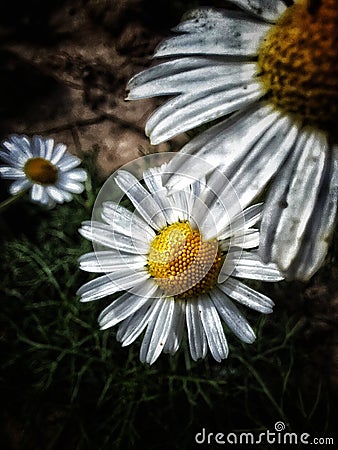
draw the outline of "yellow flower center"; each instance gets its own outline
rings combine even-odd
[[[292,6],[288,8],[268,33],[259,51],[258,63],[263,84],[270,99],[279,108],[285,111],[299,115],[309,123],[320,128],[331,129],[336,126],[338,102],[338,11],[337,0],[319,0],[315,2],[310,0],[300,0]]]
[[[222,264],[222,259],[217,240],[204,241],[200,235],[199,231],[192,229],[188,222],[177,222],[163,228],[151,243],[151,247],[148,256],[148,271],[155,278],[157,283],[163,290],[166,295],[175,297],[177,299],[185,299],[210,291],[215,284]]]
[[[45,159],[40,157],[35,157],[37,158],[32,158],[27,161],[24,167],[24,171],[28,178],[33,182],[38,183],[42,185],[46,185],[55,184],[58,178],[58,171],[56,167],[49,161]]]

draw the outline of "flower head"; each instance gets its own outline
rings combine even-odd
[[[206,171],[203,161],[196,159],[194,167],[182,165],[181,154],[195,154],[215,167],[220,167],[233,185],[244,208],[269,185],[262,220],[260,243],[260,253],[264,261],[275,261],[288,279],[308,280],[323,263],[334,227],[337,205],[337,169],[338,149],[335,129],[337,120],[338,72],[338,9],[335,0],[299,0],[289,7],[282,0],[229,0],[243,10],[218,10],[207,8],[192,11],[174,30],[179,34],[164,41],[155,52],[155,57],[177,58],[157,65],[138,74],[128,84],[130,100],[160,95],[175,96],[151,116],[146,125],[146,133],[155,145],[178,134],[224,116],[228,116],[190,141],[169,165],[170,174],[165,180],[168,187],[174,189],[189,181],[175,176],[178,167],[187,173],[192,170],[195,176],[203,176]]]
[[[73,193],[79,194],[83,191],[84,187],[82,183],[86,180],[87,176],[85,169],[75,168],[82,163],[80,159],[66,151],[66,146],[63,144],[54,145],[54,140],[49,138],[44,138],[40,136],[35,136],[31,139],[26,136],[11,135],[8,139],[3,141],[2,144],[4,151],[0,151],[0,157],[7,165],[0,166],[0,175],[6,179],[15,180],[10,187],[10,193],[14,195],[26,190],[30,190],[30,200],[52,208],[57,203],[62,203],[66,201],[71,201]]]
[[[265,314],[272,312],[273,301],[242,283],[238,278],[272,281],[282,280],[282,276],[274,264],[263,264],[254,248],[258,245],[259,231],[252,227],[259,221],[261,214],[261,204],[254,205],[241,212],[240,207],[224,176],[216,170],[207,181],[199,180],[172,195],[162,186],[161,178],[166,171],[166,164],[160,167],[148,169],[143,174],[145,186],[127,170],[119,170],[113,179],[135,206],[134,213],[114,202],[105,200],[100,208],[101,219],[83,223],[79,233],[94,243],[96,251],[83,255],[80,259],[80,268],[86,271],[105,274],[86,283],[78,291],[82,302],[91,301],[124,291],[103,310],[99,317],[100,327],[105,329],[119,324],[117,339],[125,346],[131,344],[145,330],[140,352],[140,361],[152,364],[162,352],[173,354],[179,349],[186,326],[191,356],[195,360],[205,357],[209,348],[215,360],[220,361],[228,356],[228,347],[222,322],[243,342],[252,343],[255,339],[255,333],[234,302],[241,304]]]

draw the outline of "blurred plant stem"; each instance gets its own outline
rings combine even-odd
[[[27,191],[26,190],[12,196],[0,203],[0,213],[4,212],[7,208],[20,199],[25,195]]]

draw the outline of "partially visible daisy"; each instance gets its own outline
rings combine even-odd
[[[151,116],[146,125],[146,133],[155,145],[178,134],[224,116],[232,114],[195,138],[181,149],[181,153],[198,155],[214,166],[220,166],[237,192],[244,208],[271,182],[262,218],[260,252],[263,260],[276,262],[288,279],[308,280],[323,263],[334,227],[337,207],[337,164],[338,53],[338,13],[337,0],[298,0],[288,7],[282,0],[229,0],[243,10],[217,10],[208,8],[191,11],[175,29],[179,34],[164,41],[155,52],[155,57],[177,58],[157,65],[135,76],[128,84],[130,100],[155,96],[170,95],[174,97]],[[178,155],[169,165],[171,175],[166,180],[168,187],[180,186],[175,174],[177,167],[201,177],[206,172],[203,164],[197,158],[195,166],[183,166]]]
[[[12,135],[1,143],[5,151],[0,151],[0,158],[7,164],[0,166],[0,175],[6,179],[15,180],[10,186],[9,190],[12,195],[16,195],[26,190],[30,190],[30,200],[50,208],[56,205],[72,200],[72,194],[78,194],[82,192],[84,188],[83,182],[87,179],[87,171],[76,167],[81,164],[81,160],[67,151],[65,144],[60,144],[54,145],[54,140],[50,138],[44,138],[40,136],[33,136],[31,139],[26,136]]]
[[[261,204],[251,206],[241,214],[234,207],[234,199],[222,193],[224,187],[220,182],[220,178],[215,171],[207,182],[198,181],[170,197],[160,182],[166,165],[146,170],[143,176],[146,188],[128,171],[119,170],[115,176],[115,182],[129,198],[136,209],[134,213],[111,201],[103,202],[101,214],[102,221],[95,220],[82,223],[80,234],[100,247],[95,251],[84,255],[79,260],[80,268],[86,271],[105,274],[84,284],[77,292],[83,302],[92,301],[124,291],[103,310],[98,319],[102,330],[119,324],[117,339],[125,346],[131,344],[144,332],[140,353],[140,361],[152,364],[162,352],[173,354],[179,349],[186,327],[191,356],[195,360],[205,357],[209,348],[214,359],[219,362],[228,356],[228,346],[222,322],[243,342],[252,343],[255,339],[255,333],[235,303],[243,305],[265,314],[272,313],[273,300],[242,283],[238,278],[252,279],[273,282],[281,280],[282,276],[274,264],[263,264],[254,248],[258,246],[259,232],[253,226],[259,221],[261,214]]]

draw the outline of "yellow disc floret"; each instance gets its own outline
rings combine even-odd
[[[24,171],[27,176],[30,180],[34,182],[42,185],[46,185],[55,184],[58,178],[58,171],[56,167],[49,161],[45,159],[40,157],[35,157],[37,158],[32,158],[27,161],[24,167]]]
[[[215,239],[207,241],[203,240],[198,230],[192,229],[188,222],[177,222],[162,229],[154,239],[151,245],[150,251],[148,255],[148,271],[155,278],[157,283],[163,290],[166,295],[181,299],[189,298],[210,291],[215,284],[221,267],[222,259],[218,244]]]
[[[267,35],[260,49],[258,61],[260,76],[268,96],[277,107],[287,112],[296,114],[312,125],[326,129],[336,128],[338,101],[338,5],[337,0],[298,0],[295,4],[287,9]]]

